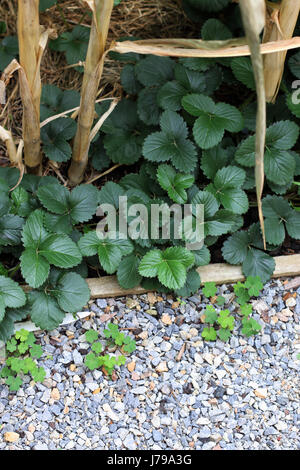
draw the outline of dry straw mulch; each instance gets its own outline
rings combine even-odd
[[[111,21],[108,44],[122,37],[134,36],[142,39],[182,37],[199,37],[198,30],[195,26],[185,15],[182,9],[181,0],[123,0],[118,7],[114,8]],[[87,7],[81,1],[59,0],[58,4],[40,15],[40,22],[44,27],[53,29],[57,35],[72,29],[75,25],[80,24],[86,26],[90,26],[90,18]],[[63,89],[73,89],[80,90],[82,75],[68,65],[62,53],[55,52],[47,48],[41,64],[41,73],[42,83],[54,84]],[[7,92],[8,98],[8,104],[4,109],[0,107],[0,124],[12,130],[14,137],[21,137],[22,133],[21,125],[22,121],[22,106],[19,94],[17,77],[10,82]],[[121,92],[120,83],[120,72],[121,68],[119,63],[107,58],[105,64],[99,95],[104,96],[120,96]],[[16,35],[17,0],[1,0],[0,7],[0,20],[7,22],[7,35]],[[8,161],[4,151],[4,147],[0,143],[0,165],[6,164]]]

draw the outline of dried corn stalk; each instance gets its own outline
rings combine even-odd
[[[267,24],[264,32],[263,41],[264,43],[272,41],[285,40],[292,38],[300,10],[300,0],[282,0],[280,4],[276,4],[271,2],[267,2]],[[264,62],[264,70],[266,94],[266,98],[268,102],[275,102],[279,89],[283,74],[286,55],[286,51],[265,55]]]
[[[251,57],[256,85],[257,97],[256,137],[255,150],[255,173],[256,189],[259,217],[263,238],[264,248],[266,249],[265,233],[261,199],[264,185],[264,156],[266,128],[266,110],[265,89],[263,67],[263,59],[260,50],[260,34],[265,25],[265,21],[266,13],[264,0],[240,0],[240,7],[245,31],[251,53]]]
[[[90,143],[90,134],[93,123],[95,110],[95,103],[99,84],[102,73],[106,41],[108,32],[111,14],[114,2],[113,0],[85,0],[93,14],[93,16],[88,49],[85,64],[83,81],[82,85],[80,107],[78,118],[78,125],[73,147],[73,151],[72,162],[68,173],[71,185],[75,185],[81,182],[88,162],[88,154]]]
[[[0,138],[6,145],[7,151],[10,161],[13,166],[19,166],[20,161],[18,159],[17,155],[17,151],[11,132],[5,129],[1,126],[0,127]]]
[[[48,32],[40,33],[39,16],[39,0],[18,0],[18,33],[20,64],[19,73],[20,91],[23,107],[23,133],[25,164],[30,172],[39,173],[41,169],[41,165],[42,157],[40,149],[40,100],[41,92],[40,63],[48,38]]]
[[[110,50],[120,53],[126,53],[133,52],[141,54],[151,54],[159,56],[182,57],[192,57],[213,58],[236,57],[252,55],[248,45],[240,45],[241,41],[232,40],[231,45],[225,44],[221,45],[222,41],[219,41],[219,47],[216,48],[215,41],[211,41],[214,43],[210,48],[210,41],[174,39],[158,39],[154,40],[150,39],[148,40],[115,42]],[[288,40],[272,41],[261,45],[261,54],[265,55],[298,48],[300,47],[300,37],[294,37]]]
[[[24,173],[24,166],[22,161],[23,141],[24,140],[20,140],[17,150],[11,131],[6,130],[3,126],[0,126],[0,138],[6,145],[7,151],[10,161],[11,165],[19,168],[20,172],[20,181]],[[14,73],[19,70],[20,66],[18,62],[14,59],[5,69],[1,77],[0,82],[0,105],[7,105],[6,96],[6,87]]]

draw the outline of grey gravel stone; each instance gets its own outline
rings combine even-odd
[[[102,309],[106,308],[107,306],[107,301],[104,299],[97,299],[97,306]]]

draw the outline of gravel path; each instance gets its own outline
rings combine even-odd
[[[0,384],[0,449],[149,449],[154,450],[169,449],[300,449],[299,425],[300,421],[299,378],[300,362],[297,358],[300,351],[300,288],[287,294],[282,280],[268,282],[255,306],[255,317],[263,326],[261,334],[248,339],[241,335],[238,325],[228,345],[218,341],[212,343],[202,342],[201,333],[204,326],[201,322],[201,311],[208,301],[196,295],[186,300],[184,304],[165,296],[160,297],[153,294],[114,299],[100,300],[90,305],[91,317],[67,327],[62,327],[48,334],[38,334],[45,353],[38,362],[47,370],[47,377],[42,384],[29,383],[29,378],[17,393],[11,393],[6,385]],[[137,349],[127,360],[126,365],[117,370],[115,380],[109,380],[99,371],[89,372],[83,364],[84,357],[89,349],[84,334],[87,329],[95,327],[102,333],[110,316],[123,328],[127,328],[137,341]],[[228,299],[230,311],[236,309],[231,286],[222,285],[218,291]]]

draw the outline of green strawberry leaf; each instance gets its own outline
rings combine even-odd
[[[46,84],[42,88],[41,103],[41,107],[40,111],[41,117],[41,121],[43,121],[50,117],[78,107],[80,103],[80,94],[75,90],[67,90],[63,91],[54,85]]]
[[[206,188],[216,197],[219,202],[223,204],[224,208],[236,214],[242,214],[248,211],[249,205],[247,195],[241,188],[245,181],[246,175],[245,171],[238,167],[234,166],[227,166],[217,171],[213,183]]]
[[[167,57],[162,57],[150,55],[138,62],[135,67],[135,71],[138,79],[145,87],[161,86],[162,85],[173,78],[174,61]]]
[[[201,36],[203,40],[224,40],[232,38],[232,34],[230,30],[219,20],[214,18],[209,18],[203,25],[201,31]]]
[[[46,372],[43,367],[39,367],[34,370],[31,371],[32,379],[36,382],[43,382],[46,376]]]
[[[61,309],[65,311],[65,312],[74,313],[82,309],[87,303],[90,297],[90,291],[88,286],[85,280],[78,274],[74,272],[70,273],[71,272],[63,274],[59,279],[55,287],[51,292],[56,299]]]
[[[190,267],[194,262],[194,255],[186,249],[182,247],[171,247],[163,251],[159,250],[152,250],[145,255],[142,259],[139,268],[139,272],[142,276],[149,277],[153,277],[158,276],[159,281],[165,286],[171,289],[179,289],[184,286],[186,279],[186,269]]]
[[[36,288],[41,286],[46,280],[49,274],[50,269],[50,265],[48,261],[42,256],[38,253],[36,249],[27,247],[23,252],[20,258],[21,264],[21,271],[23,277],[30,286]]]
[[[19,51],[18,44],[18,40],[16,36],[5,36],[0,42],[0,69],[2,72],[17,55],[18,55]]]
[[[86,234],[80,239],[78,244],[81,251],[84,256],[92,256],[98,253],[100,264],[107,273],[111,274],[117,271],[123,256],[128,255],[133,251],[133,243],[129,240],[123,239],[116,233],[111,233],[111,236],[103,239],[98,238],[96,231],[93,231]]]
[[[219,143],[223,137],[225,130],[232,132],[239,132],[243,127],[243,118],[238,109],[225,103],[219,103],[215,104],[211,98],[205,95],[197,94],[192,94],[185,96],[182,100],[182,105],[185,110],[193,116],[197,117],[193,129],[194,139],[201,149],[208,149],[219,144]]]
[[[248,318],[249,316],[252,312],[253,308],[251,304],[243,304],[242,306],[241,304],[240,310],[241,314],[245,317]]]
[[[234,317],[230,315],[230,311],[226,309],[226,310],[220,312],[218,317],[217,322],[223,329],[229,329],[231,332],[234,328]]]
[[[77,265],[82,261],[82,257],[80,252],[77,246],[67,235],[62,234],[58,235],[54,234],[49,236],[40,244],[40,254],[48,260],[48,262],[58,267],[65,268],[69,268],[73,267]]]
[[[0,323],[0,340],[6,342],[14,333],[14,323],[17,322],[24,320],[29,314],[30,309],[25,305],[26,306],[16,309],[11,308],[13,309],[8,308],[6,309],[4,318]]]
[[[54,297],[44,292],[34,291],[30,293],[31,313],[31,320],[39,327],[44,330],[52,330],[56,328],[63,320],[66,313],[60,309]]]
[[[139,265],[139,261],[138,257],[134,254],[124,257],[119,265],[117,272],[117,276],[120,286],[126,289],[130,289],[136,286],[141,282],[142,276],[139,274],[138,269]]]
[[[177,296],[184,297],[188,297],[193,294],[197,292],[199,289],[201,284],[201,280],[199,274],[196,270],[192,269],[187,272],[186,282],[182,288],[178,289],[175,291]]]
[[[194,168],[197,162],[197,156],[195,148],[192,142],[187,138],[188,132],[186,124],[182,117],[174,111],[165,111],[162,115],[160,120],[161,132],[156,132],[150,135],[145,139],[143,147],[143,154],[146,159],[155,162],[162,162],[171,161],[171,162],[177,170],[188,173]]]
[[[261,281],[259,276],[248,276],[245,283],[245,286],[248,290],[249,295],[252,296],[259,296],[260,292],[263,288],[263,285]]]
[[[202,334],[201,334],[203,338],[207,341],[215,341],[217,337],[217,333],[215,329],[212,327],[207,327],[203,329]]]
[[[140,123],[138,119],[137,108],[137,103],[128,99],[122,99],[104,123],[101,130],[106,134],[103,141],[106,152],[113,162],[128,165],[132,164],[138,161],[141,156],[143,137],[141,134]]]
[[[0,297],[6,307],[15,308],[22,307],[26,302],[26,297],[24,292],[22,288],[16,282],[11,279],[4,276],[0,276]],[[0,315],[0,321],[4,318]]]
[[[265,167],[265,173],[268,180],[278,185],[284,185],[289,183],[293,177],[295,169],[295,160],[293,154],[289,151],[296,143],[299,133],[299,128],[296,123],[289,121],[280,121],[268,127],[266,134]],[[252,167],[255,165],[255,136],[250,136],[241,143],[236,152],[235,157],[238,163],[239,163],[243,166]]]
[[[85,335],[86,341],[90,343],[94,343],[98,338],[99,335],[97,331],[93,329],[89,329],[91,330],[86,331]]]
[[[204,286],[202,289],[203,294],[207,297],[213,297],[217,292],[217,288],[215,284],[215,282],[206,282],[205,284],[204,282]]]
[[[259,276],[262,282],[269,280],[274,271],[275,267],[275,260],[270,256],[260,250],[253,249],[248,251],[247,255],[243,264],[243,271],[246,276]]]
[[[194,250],[193,252],[195,259],[195,266],[197,267],[204,266],[210,263],[211,256],[210,253],[209,248],[208,250],[207,246],[203,245],[203,247],[199,250]]]
[[[205,315],[205,321],[210,324],[213,325],[216,321],[218,317],[218,315],[215,309],[210,305],[206,308],[206,309],[204,313]]]
[[[40,244],[48,237],[48,233],[43,225],[44,216],[44,212],[38,209],[31,213],[26,222],[23,229],[22,234],[22,241],[26,249],[27,248],[39,248]]]
[[[42,356],[43,352],[42,346],[35,344],[30,348],[30,355],[38,359]]]
[[[218,170],[223,169],[221,168],[226,167],[229,162],[229,154],[227,150],[221,147],[221,145],[218,145],[212,148],[202,151],[201,164],[201,168],[206,177],[213,180]]]
[[[40,0],[39,5],[39,11],[42,12],[43,12],[51,7],[57,3],[57,0]]]
[[[231,336],[231,331],[228,329],[220,328],[218,331],[218,335],[222,342],[227,342]]]
[[[160,110],[157,103],[157,88],[145,88],[140,91],[138,95],[137,108],[137,112],[139,117],[145,124],[150,125],[158,125],[160,116]]]
[[[17,215],[7,214],[1,216],[0,221],[0,247],[10,245],[15,246],[20,244],[23,225],[25,220]]]
[[[161,187],[166,190],[170,198],[175,202],[179,204],[183,204],[187,202],[187,194],[185,189],[191,187],[194,182],[194,178],[192,175],[188,175],[177,173],[173,167],[169,165],[159,165],[157,172],[157,179]]]
[[[89,35],[90,31],[89,28],[80,25],[76,25],[72,31],[63,33],[56,39],[49,42],[50,49],[57,51],[64,52],[66,56],[66,59],[69,65],[78,64],[76,63],[85,61],[88,45]],[[76,67],[76,70],[83,71],[82,67]]]
[[[237,57],[231,60],[231,67],[234,75],[237,79],[250,89],[254,91],[256,90],[255,80],[254,77],[251,59],[248,57]]]
[[[103,348],[101,343],[99,342],[95,342],[97,343],[93,343],[91,347],[92,351],[96,353],[96,354],[100,354],[101,353]]]
[[[41,130],[41,137],[43,144],[43,148],[44,152],[49,159],[59,162],[65,162],[70,159],[72,154],[72,150],[70,145],[68,141],[73,138],[76,132],[76,124],[74,120],[70,118],[58,118],[44,126]]]
[[[9,386],[10,391],[18,391],[20,388],[23,382],[23,381],[20,377],[16,376],[18,377],[9,376],[6,381],[5,383]]]

